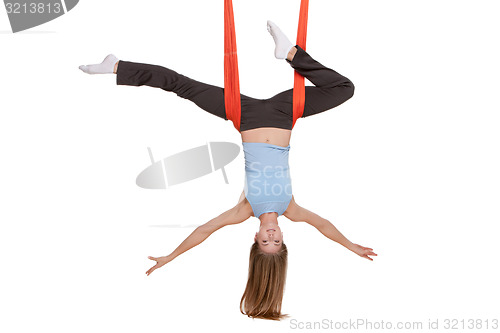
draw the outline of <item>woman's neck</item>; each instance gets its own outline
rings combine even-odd
[[[268,213],[264,213],[259,216],[260,224],[261,226],[265,225],[272,226],[277,226],[278,224],[278,219],[277,221],[278,213],[274,212],[270,212]]]

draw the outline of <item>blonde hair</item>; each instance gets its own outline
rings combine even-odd
[[[252,318],[279,320],[288,316],[285,314],[281,314],[281,308],[286,278],[288,252],[285,243],[282,243],[281,249],[275,253],[267,253],[262,251],[259,246],[256,240],[251,247],[250,253],[248,279],[246,288],[240,302],[240,312]]]

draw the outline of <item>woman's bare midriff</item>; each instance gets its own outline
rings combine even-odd
[[[270,127],[261,127],[263,128],[258,128],[244,131],[240,132],[243,142],[259,142],[286,147],[289,145],[292,130]]]

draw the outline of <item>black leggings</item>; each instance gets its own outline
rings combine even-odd
[[[180,97],[190,100],[204,110],[221,118],[227,120],[224,101],[224,89],[219,87],[199,82],[177,73],[167,68],[155,65],[130,62],[120,60],[117,69],[117,85],[140,86],[144,85],[158,88],[176,93]],[[286,60],[297,71],[316,86],[306,86],[305,93],[305,107],[302,117],[307,117],[333,108],[341,104],[353,96],[354,90],[354,85],[349,79],[315,61],[307,52],[296,45],[297,51],[292,61]],[[268,99],[255,99],[241,94],[241,114],[240,131],[263,127],[273,127],[285,129],[292,129],[293,119],[293,89],[289,89]]]

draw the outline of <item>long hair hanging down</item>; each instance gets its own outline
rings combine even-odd
[[[286,245],[283,242],[281,249],[275,253],[266,253],[259,249],[258,242],[254,242],[251,247],[249,263],[248,281],[243,295],[240,302],[240,310],[242,314],[246,314],[248,317],[255,318],[275,320],[279,320],[288,316],[281,313],[281,309],[282,301],[286,279],[288,253]]]

